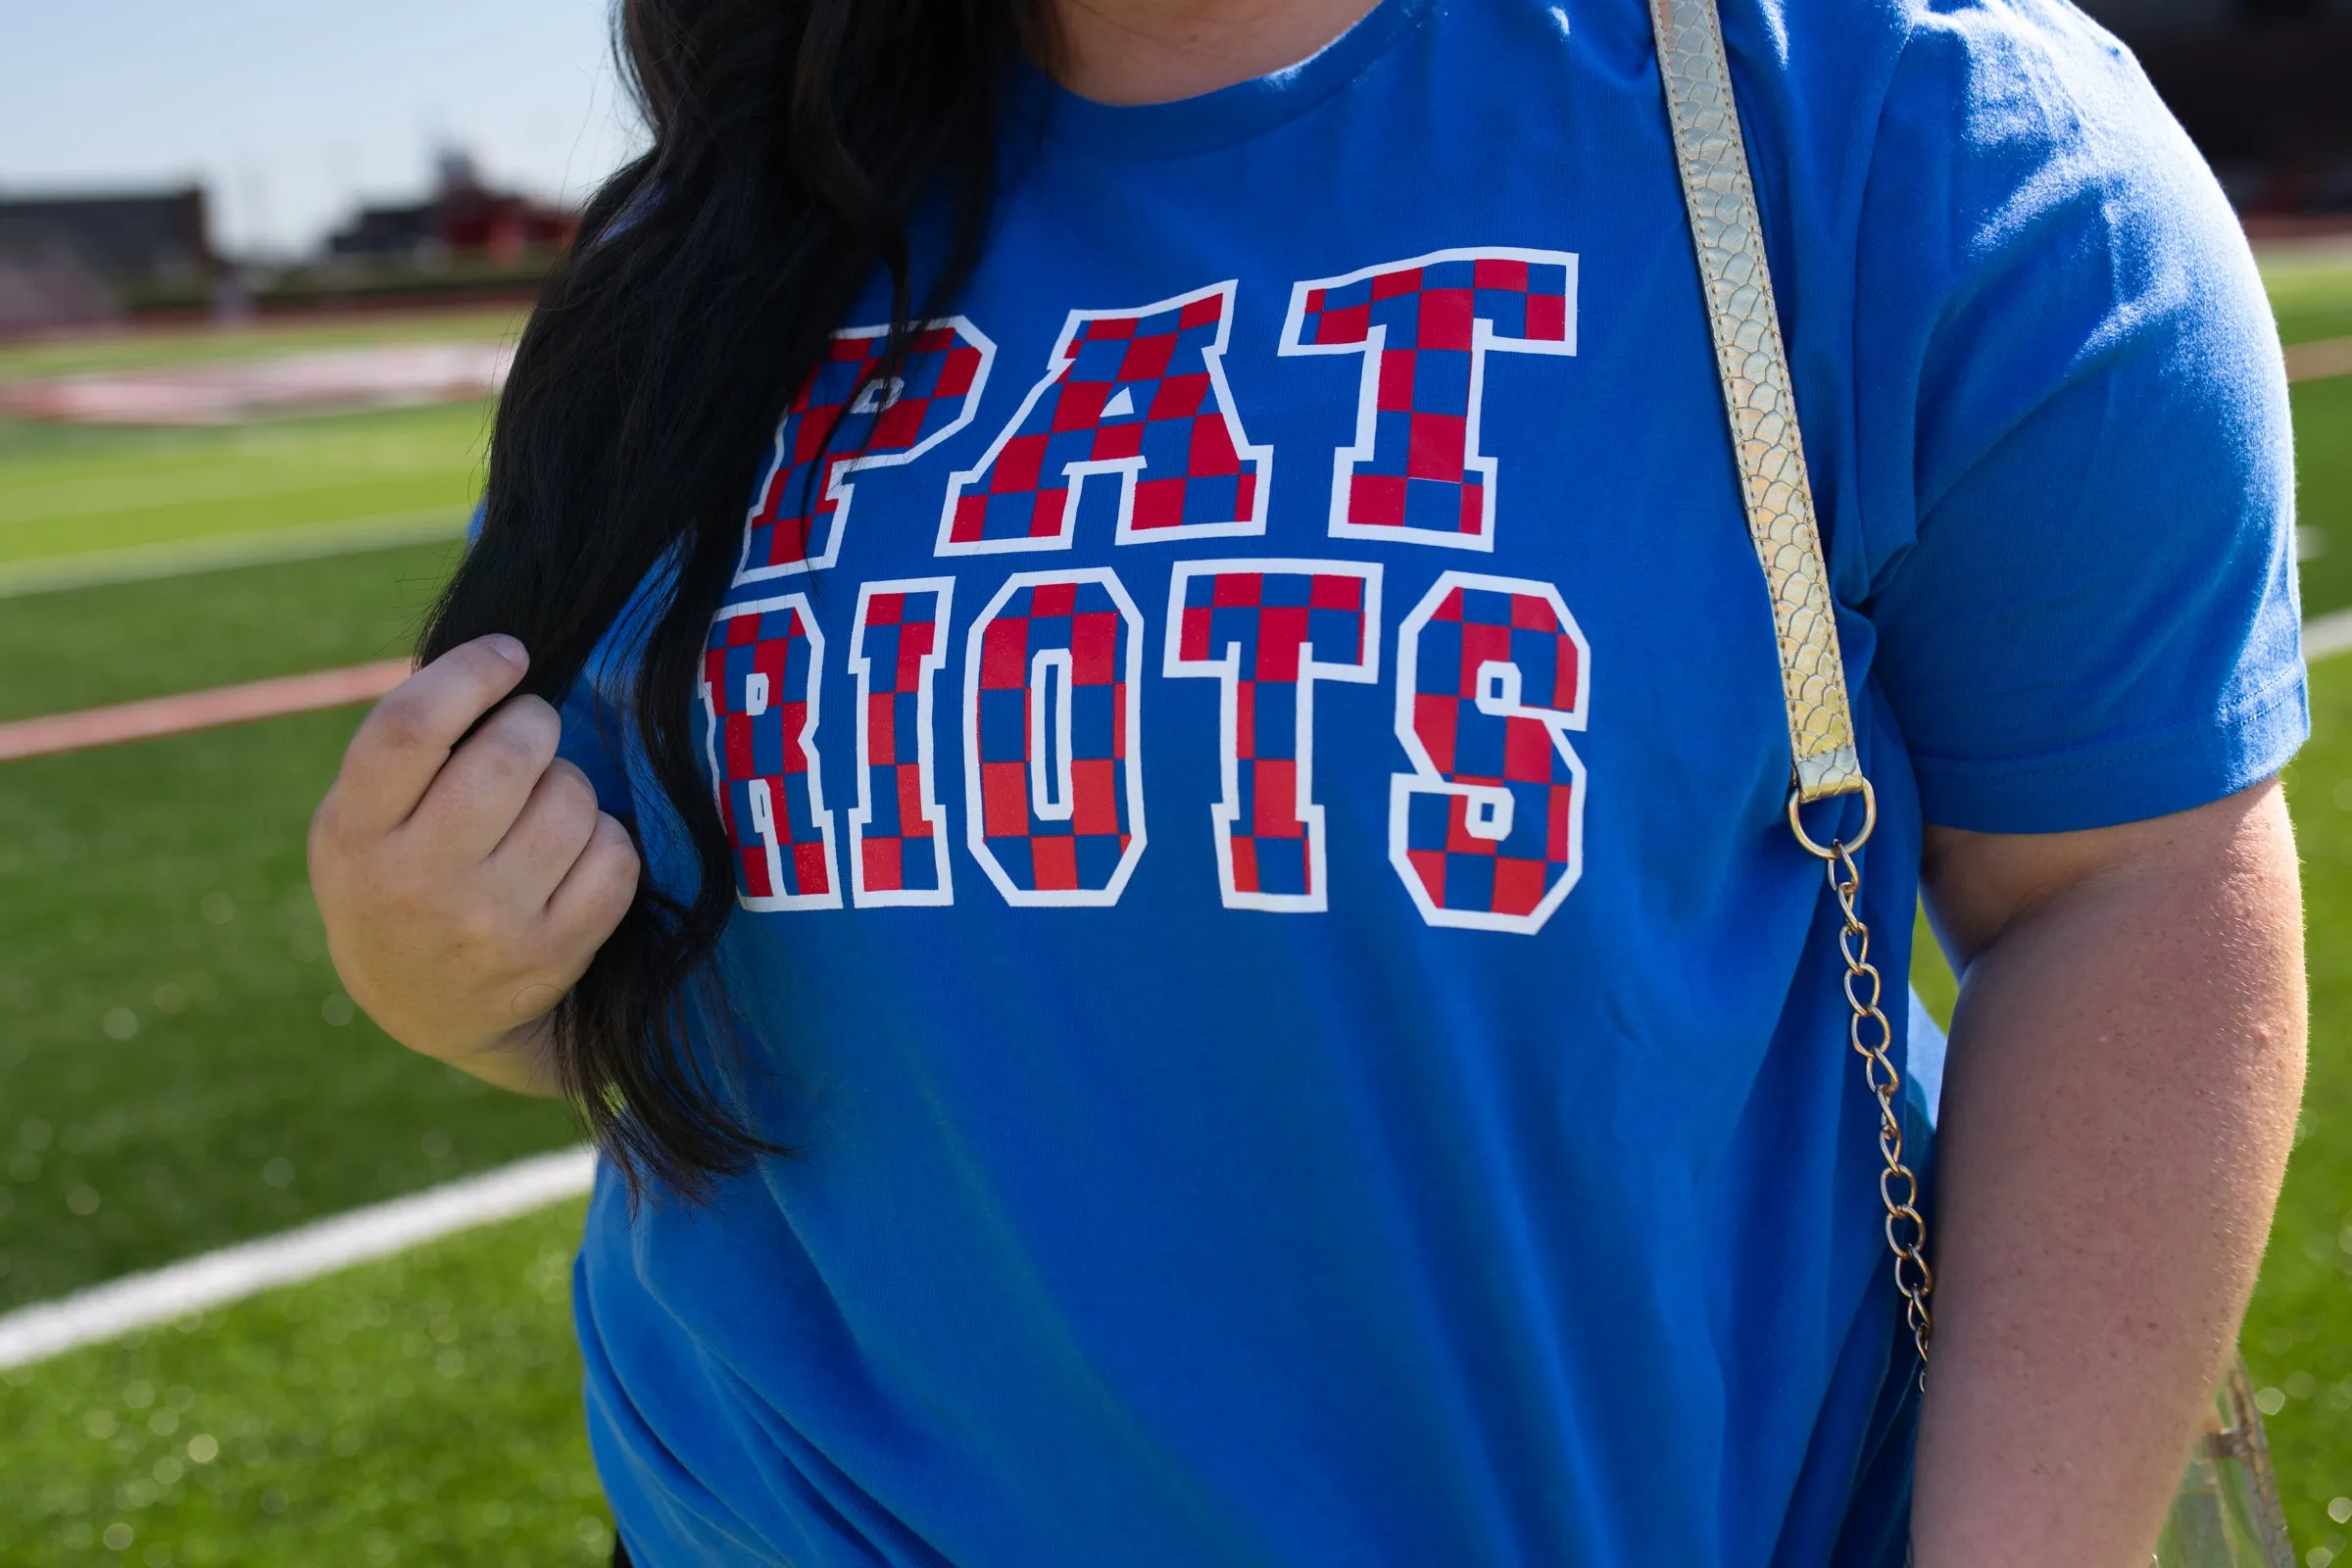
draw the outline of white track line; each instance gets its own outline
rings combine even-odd
[[[582,1148],[534,1156],[483,1174],[228,1248],[0,1315],[0,1370],[27,1364],[393,1253],[461,1231],[520,1215],[588,1191],[596,1162],[592,1151]]]
[[[327,558],[462,538],[471,513],[463,510],[435,509],[352,519],[273,528],[207,538],[0,564],[0,599],[85,587],[142,581],[243,566]]]
[[[2302,625],[2302,650],[2307,662],[2352,650],[2352,609],[2326,613],[2307,620]]]

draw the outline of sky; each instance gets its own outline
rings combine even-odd
[[[309,252],[361,202],[416,201],[428,190],[435,151],[450,146],[471,152],[490,184],[575,201],[640,143],[611,61],[608,0],[0,0],[0,197],[202,183],[209,191],[215,244],[234,254],[295,255]]]

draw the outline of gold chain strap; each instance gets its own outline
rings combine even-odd
[[[1650,0],[1658,58],[1683,189],[1708,311],[1750,538],[1771,596],[1792,761],[1788,821],[1798,842],[1822,862],[1843,915],[1839,938],[1852,1046],[1880,1110],[1881,1193],[1893,1274],[1923,1368],[1933,1332],[1927,1238],[1916,1177],[1905,1162],[1891,1027],[1881,1006],[1883,979],[1870,958],[1870,933],[1860,914],[1857,853],[1876,827],[1876,797],[1859,764],[1832,600],[1751,175],[1715,0]],[[1805,832],[1799,813],[1803,805],[1857,792],[1864,798],[1864,823],[1857,837],[1822,845]]]
[[[1895,1102],[1902,1081],[1887,1053],[1893,1042],[1891,1026],[1881,1007],[1883,978],[1870,957],[1870,933],[1858,910],[1860,873],[1854,855],[1871,836],[1876,824],[1875,793],[1864,781],[1865,823],[1851,844],[1835,836],[1826,848],[1812,839],[1803,828],[1794,792],[1788,802],[1788,825],[1801,846],[1821,859],[1843,917],[1838,942],[1845,968],[1843,990],[1850,1008],[1849,1044],[1863,1059],[1865,1080],[1880,1109],[1879,1147],[1885,1163],[1878,1182],[1886,1212],[1885,1229],[1895,1282],[1924,1370],[1934,1330],[1930,1303],[1935,1278],[1926,1257],[1927,1226],[1918,1206],[1919,1183],[1905,1161],[1902,1126]]]

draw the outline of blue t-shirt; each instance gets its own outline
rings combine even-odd
[[[1900,1561],[1913,1406],[1880,1230],[1874,1112],[1846,1041],[1825,879],[1783,821],[1789,763],[1768,603],[1745,525],[1642,0],[1389,0],[1297,69],[1175,105],[1109,109],[1028,82],[987,263],[891,378],[874,380],[878,295],[784,421],[693,702],[740,870],[723,960],[756,1046],[740,1091],[763,1133],[798,1152],[723,1185],[707,1208],[598,1185],[576,1282],[594,1445],[622,1532],[640,1562],[1033,1568],[1482,1564],[1880,1566]],[[1727,0],[1726,11],[1879,825],[1862,864],[1878,961],[1906,970],[1923,821],[2006,833],[2086,828],[2191,808],[2271,775],[2303,737],[2284,381],[2258,279],[2221,195],[2120,46],[2059,0]],[[592,752],[626,648],[572,699],[568,742],[636,816],[659,877],[691,874],[642,764]],[[848,465],[816,451],[845,402]]]

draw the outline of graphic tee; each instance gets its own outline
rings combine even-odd
[[[1203,1565],[1895,1565],[1902,1558],[1914,1386],[1883,1251],[1874,1109],[1848,1048],[1827,886],[1783,820],[1789,765],[1768,599],[1747,536],[1644,9],[1639,0],[1392,0],[1296,69],[1180,104],[1108,109],[1025,78],[1004,151],[1008,182],[985,266],[885,376],[879,291],[781,420],[692,700],[741,900],[721,954],[751,1048],[735,1088],[762,1134],[791,1149],[695,1205],[599,1179],[576,1279],[593,1445],[623,1535],[640,1563],[1194,1568]],[[2274,773],[2304,735],[2284,385],[2260,285],[2222,197],[2119,45],[2056,0],[1728,0],[1726,15],[1879,825],[1861,862],[1877,961],[1906,973],[1923,822],[2008,833],[2085,828],[2193,808]],[[681,890],[692,862],[639,758],[603,751],[631,652],[620,637],[567,705],[566,744]]]

